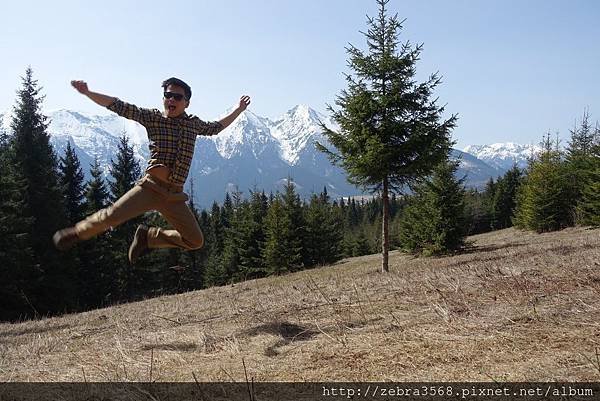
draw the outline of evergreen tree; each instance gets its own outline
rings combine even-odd
[[[571,224],[572,219],[569,212],[571,210],[569,190],[565,165],[562,160],[562,156],[558,148],[558,142],[554,148],[548,132],[542,143],[543,152],[530,163],[527,174],[517,193],[517,204],[513,224],[519,228],[541,232],[553,231],[561,229]]]
[[[111,233],[111,240],[112,256],[115,261],[114,272],[115,277],[113,294],[119,297],[132,297],[134,292],[133,287],[135,282],[134,271],[130,268],[127,256],[127,250],[133,238],[136,228],[144,220],[140,217],[130,220],[115,228]],[[110,171],[113,181],[109,181],[110,195],[111,202],[115,201],[127,192],[134,186],[136,181],[141,177],[141,169],[139,163],[134,156],[133,146],[129,144],[128,137],[123,132],[117,149],[116,160],[111,160]]]
[[[464,246],[466,235],[466,228],[464,216],[464,202],[465,190],[463,184],[465,178],[458,180],[454,177],[459,162],[447,160],[436,167],[431,178],[425,180],[415,188],[415,194],[411,201],[404,211],[400,242],[405,251],[427,255],[439,254],[457,250]]]
[[[66,214],[67,220],[71,223],[75,223],[82,219],[84,214],[84,175],[80,165],[80,162],[75,152],[68,141],[64,156],[60,158],[59,165],[59,180],[66,208]]]
[[[358,256],[368,255],[373,253],[373,250],[365,233],[364,227],[357,230],[356,234],[353,238],[352,245],[352,251],[351,256],[357,257]]]
[[[223,249],[224,239],[225,235],[224,231],[226,222],[221,209],[217,203],[213,201],[209,221],[209,229],[206,236],[206,240],[210,245],[208,252],[208,257],[203,276],[204,282],[206,286],[212,286],[221,285],[227,282],[227,278],[221,264],[221,256]]]
[[[306,210],[306,235],[303,248],[305,257],[304,262],[304,266],[312,266],[332,263],[340,257],[342,250],[341,248],[343,235],[342,228],[342,218],[330,204],[326,189],[319,196],[313,195]]]
[[[593,180],[593,172],[596,156],[594,154],[595,145],[600,144],[600,136],[598,129],[594,129],[591,125],[589,112],[585,109],[580,126],[576,126],[570,131],[571,135],[570,141],[566,151],[566,167],[568,176],[567,181],[568,188],[566,192],[569,196],[569,202],[571,206],[570,215],[573,223],[577,222],[582,223],[584,218],[580,213],[582,210],[581,206],[584,188],[589,188]]]
[[[369,29],[365,34],[369,51],[365,53],[354,46],[348,48],[350,67],[354,74],[347,75],[348,89],[343,91],[335,103],[342,108],[338,111],[329,108],[341,130],[337,133],[323,126],[326,136],[336,149],[330,151],[318,143],[318,149],[326,152],[332,161],[345,169],[350,182],[375,192],[380,191],[383,203],[382,236],[382,271],[388,271],[389,240],[388,235],[389,213],[389,193],[401,191],[416,178],[429,174],[434,166],[445,159],[451,144],[450,131],[455,126],[456,116],[440,122],[445,108],[438,106],[432,96],[434,90],[442,80],[435,73],[426,81],[418,85],[414,79],[416,72],[415,66],[423,46],[412,48],[409,43],[399,46],[398,35],[402,28],[397,16],[389,17],[386,11],[387,0],[377,0],[379,7],[378,18],[368,18]]]
[[[79,273],[80,281],[80,301],[83,308],[90,308],[102,306],[118,300],[118,293],[114,284],[118,282],[118,277],[116,267],[120,262],[115,259],[111,251],[111,244],[108,233],[104,233],[96,237],[84,242],[78,246],[80,261]],[[107,206],[109,201],[109,195],[97,157],[90,166],[90,173],[91,177],[85,184],[85,197],[83,209],[85,215],[90,215]]]
[[[267,198],[264,192],[252,191],[250,201],[244,204],[244,206],[241,210],[241,223],[238,233],[239,259],[239,269],[240,275],[239,279],[249,279],[259,277],[265,274],[262,252],[265,242],[264,221],[266,217],[268,209]]]
[[[492,220],[491,225],[493,229],[500,229],[507,228],[512,226],[512,219],[516,205],[516,196],[522,174],[520,169],[516,165],[508,171],[497,181],[494,194],[492,199],[491,210]]]
[[[139,162],[135,159],[133,146],[129,144],[129,140],[125,132],[123,132],[117,150],[116,160],[111,160],[110,172],[113,179],[109,184],[111,195],[111,201],[115,201],[131,189],[135,183],[141,176],[141,168]]]
[[[233,281],[239,280],[242,277],[239,271],[240,251],[239,241],[243,223],[242,208],[243,208],[242,193],[236,188],[231,194],[227,193],[224,203],[223,212],[227,222],[224,233],[225,233],[222,253],[221,257],[222,271],[224,271],[228,280]]]
[[[37,81],[33,79],[33,69],[28,68],[22,82],[23,86],[18,92],[17,102],[11,124],[13,135],[11,139],[12,145],[12,153],[16,167],[21,172],[26,183],[26,188],[23,194],[26,213],[34,219],[35,232],[30,233],[35,254],[39,262],[44,264],[48,261],[57,259],[51,240],[53,233],[64,225],[65,219],[60,190],[58,185],[57,160],[49,139],[47,131],[47,117],[42,114],[41,107],[44,97],[40,95]]]
[[[289,246],[289,241],[292,236],[292,223],[285,209],[285,205],[280,196],[276,196],[272,202],[268,211],[265,221],[265,231],[266,237],[265,246],[263,250],[263,256],[266,270],[268,274],[281,274],[296,270],[302,258],[299,253],[295,253],[296,259],[294,260],[290,259],[291,254]]]
[[[289,228],[285,235],[285,241],[287,245],[289,258],[288,267],[291,271],[299,270],[302,266],[304,251],[303,246],[306,228],[303,213],[301,200],[295,189],[295,184],[289,176],[283,189],[285,190],[282,196],[284,211],[289,222]]]
[[[60,188],[58,184],[57,159],[49,140],[47,117],[42,114],[41,109],[43,98],[40,94],[37,81],[33,79],[33,69],[28,68],[22,80],[22,87],[17,93],[17,100],[11,124],[12,135],[9,139],[12,159],[11,163],[21,175],[24,184],[21,195],[23,200],[21,215],[31,219],[31,224],[23,227],[30,231],[23,233],[31,249],[34,266],[30,284],[31,292],[25,295],[34,309],[41,314],[69,310],[74,307],[76,294],[73,270],[74,262],[69,254],[60,254],[55,250],[51,239],[54,232],[66,225],[65,213]]]
[[[579,223],[585,225],[600,226],[600,142],[593,147],[588,176],[585,184],[582,188],[581,195],[581,199],[577,207],[579,219]]]
[[[475,189],[466,190],[465,197],[465,220],[468,228],[466,232],[470,235],[482,233],[490,231],[491,227],[490,205],[488,200],[489,196],[486,191],[480,192]]]
[[[209,220],[208,213],[204,210],[200,212],[197,207],[195,201],[194,180],[190,177],[190,197],[188,205],[199,225],[204,237],[204,244],[201,250],[191,250],[187,252],[180,252],[181,256],[184,260],[183,264],[187,266],[185,273],[182,277],[184,284],[184,288],[188,290],[204,288],[203,287],[202,267],[207,258],[210,246],[210,244],[207,239],[207,233],[210,225]]]
[[[97,157],[96,156],[93,163],[90,167],[90,171],[91,179],[86,182],[85,191],[85,214],[89,215],[107,206],[109,199],[109,194],[103,177],[103,173],[100,167]]]
[[[29,236],[32,231],[33,218],[24,214],[25,204],[22,194],[26,191],[26,181],[13,164],[14,157],[12,157],[6,140],[0,140],[0,283],[0,321],[13,320],[30,314],[31,310],[25,294],[30,293],[35,281],[34,258]]]

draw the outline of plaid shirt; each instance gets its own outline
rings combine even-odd
[[[219,133],[224,127],[218,122],[206,122],[195,116],[184,113],[176,118],[165,117],[158,109],[144,109],[117,99],[106,108],[123,117],[136,121],[146,128],[149,139],[150,158],[146,171],[158,166],[167,166],[170,170],[170,181],[174,184],[183,186],[187,178],[194,152],[196,136],[201,135],[209,136]]]

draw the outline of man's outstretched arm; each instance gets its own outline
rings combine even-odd
[[[86,96],[96,103],[101,106],[106,107],[115,102],[117,98],[90,91],[86,82],[78,80],[72,80],[71,84],[78,92]]]
[[[157,112],[160,116],[160,112],[144,108],[140,108],[136,106],[122,101],[115,97],[110,96],[90,91],[85,81],[72,81],[71,84],[77,91],[86,96],[99,105],[105,107],[119,115],[128,119],[136,121],[145,126],[151,121],[156,118]]]
[[[249,96],[245,95],[240,98],[238,107],[231,113],[227,116],[221,119],[219,122],[223,127],[223,130],[230,125],[242,112],[246,110],[251,101]]]

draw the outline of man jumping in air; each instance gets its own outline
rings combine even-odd
[[[157,227],[138,226],[128,253],[130,263],[134,264],[138,258],[148,250],[154,248],[168,248],[177,247],[188,250],[199,249],[205,244],[203,234],[193,214],[186,203],[188,197],[182,190],[188,175],[194,152],[196,135],[216,135],[232,123],[250,104],[249,96],[242,96],[236,109],[218,122],[206,122],[184,111],[190,105],[191,87],[178,78],[169,78],[162,83],[164,111],[140,108],[122,101],[117,98],[90,91],[85,81],[71,81],[72,86],[83,95],[123,117],[136,121],[146,128],[149,139],[150,158],[145,176],[131,189],[113,204],[89,216],[71,227],[57,231],[53,237],[54,244],[60,250],[67,250],[80,241],[89,239],[150,210],[157,210],[174,229],[168,230]]]

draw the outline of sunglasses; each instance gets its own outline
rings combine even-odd
[[[165,99],[169,99],[173,98],[177,101],[180,101],[184,99],[184,95],[178,93],[170,92],[164,92],[164,97]]]

